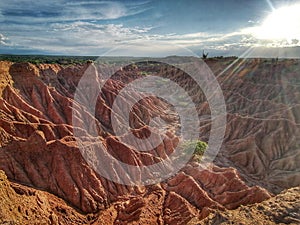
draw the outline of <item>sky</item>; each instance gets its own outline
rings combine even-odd
[[[49,1],[23,0],[0,0],[0,54],[38,54],[61,55],[97,55],[159,56],[174,55],[202,55],[202,51],[209,52],[209,56],[229,56],[234,55],[240,57],[300,57],[300,12],[300,0],[146,0],[136,1],[132,0],[118,1],[76,0],[53,0]]]

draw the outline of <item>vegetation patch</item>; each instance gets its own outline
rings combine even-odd
[[[185,141],[182,143],[182,147],[185,153],[186,152],[193,152],[193,160],[198,161],[200,161],[206,150],[208,146],[207,143],[199,140],[188,140],[190,141]]]

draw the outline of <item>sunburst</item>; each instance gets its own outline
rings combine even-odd
[[[270,15],[266,18],[260,26],[251,29],[251,33],[257,38],[259,39],[276,40],[280,40],[284,39],[288,41],[300,40],[300,3],[295,5],[291,5],[282,7],[278,9],[274,9]]]

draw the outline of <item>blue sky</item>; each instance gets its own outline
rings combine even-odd
[[[261,56],[275,55],[285,51],[291,48],[294,56],[300,55],[298,33],[294,34],[293,38],[282,37],[275,40],[269,37],[260,38],[262,31],[258,32],[264,21],[275,10],[287,6],[300,5],[300,0],[191,0],[149,0],[135,1],[131,0],[121,1],[73,0],[69,1],[65,0],[40,1],[26,0],[13,0],[7,1],[1,0],[0,5],[0,53],[23,54],[52,54],[75,55],[100,55],[105,54],[118,55],[141,55],[158,56],[180,54],[201,54],[203,50],[210,52],[210,55],[241,55],[250,48],[256,48],[251,54]],[[272,48],[272,51],[265,50]]]

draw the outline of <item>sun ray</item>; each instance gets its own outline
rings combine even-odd
[[[256,38],[262,40],[270,40],[279,45],[285,45],[289,44],[298,43],[300,39],[300,4],[288,5],[282,7],[277,9],[274,9],[271,0],[266,0],[274,11],[267,16],[260,26],[255,27],[247,28],[243,31],[250,33]]]
[[[275,11],[275,8],[271,0],[266,0],[267,3],[270,7],[272,11]]]

